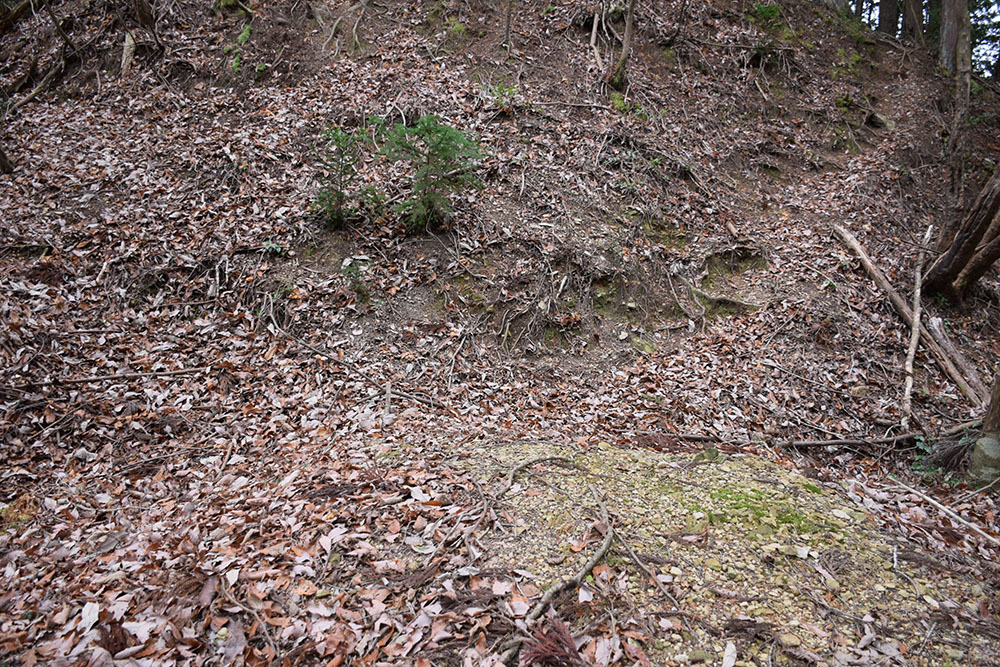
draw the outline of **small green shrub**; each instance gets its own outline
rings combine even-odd
[[[324,131],[323,136],[327,143],[326,150],[322,157],[325,172],[322,178],[322,186],[313,208],[323,215],[330,227],[337,228],[358,214],[356,203],[359,193],[355,191],[358,175],[357,166],[361,158],[361,151],[366,140],[358,138],[355,134],[346,132],[339,128],[331,127]]]
[[[503,82],[499,82],[492,88],[488,88],[485,84],[482,88],[491,98],[492,105],[496,107],[501,111],[508,114],[512,113],[516,105],[516,98],[518,91],[517,85],[508,85]]]
[[[382,152],[390,159],[408,163],[413,171],[410,196],[395,207],[415,230],[445,223],[451,210],[450,195],[480,183],[473,171],[481,155],[477,142],[461,131],[444,123],[437,116],[422,116],[411,128],[398,123],[387,136]]]
[[[765,29],[777,28],[780,24],[780,6],[776,5],[756,3],[751,12],[751,16],[755,22]]]
[[[244,26],[244,27],[236,39],[237,45],[242,46],[246,44],[249,40],[252,32],[252,27],[248,24]]]

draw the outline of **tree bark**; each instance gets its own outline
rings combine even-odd
[[[898,34],[899,17],[899,5],[898,0],[879,0],[879,17],[877,31],[888,35],[895,36]]]
[[[995,370],[995,377],[988,410],[984,419],[983,432],[996,432],[1000,431],[1000,365]]]
[[[0,173],[6,174],[7,173],[12,173],[13,169],[13,165],[4,152],[2,147],[0,147]]]
[[[922,0],[904,0],[903,5],[903,17],[902,30],[903,36],[912,40],[918,43],[923,43],[923,7]]]
[[[622,87],[625,81],[626,70],[631,51],[632,41],[634,29],[634,14],[635,0],[629,0],[626,16],[626,24],[621,54],[615,66],[614,71],[610,82],[614,87],[618,88]]]
[[[854,15],[858,20],[862,19],[864,12],[865,4],[865,0],[855,0],[854,9]]]
[[[1000,211],[1000,168],[998,168],[980,192],[950,246],[934,263],[928,271],[926,286],[928,290],[942,293],[954,300],[961,300],[967,291],[1000,255],[1000,235],[979,249],[980,243],[993,226],[993,222]]]
[[[948,73],[956,73],[956,51],[958,36],[958,26],[957,7],[961,0],[941,0],[940,36],[939,49],[939,63]]]
[[[505,19],[504,44],[509,55],[511,49],[511,28],[514,0],[508,0]]]

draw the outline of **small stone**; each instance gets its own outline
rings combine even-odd
[[[868,386],[861,384],[855,386],[850,389],[850,394],[855,397],[865,397],[868,392]]]
[[[683,572],[680,568],[676,566],[672,566],[669,571],[671,575],[676,576],[674,577],[680,576],[684,573]]]
[[[949,648],[945,650],[946,655],[951,659],[958,661],[964,659],[964,652],[960,650],[952,648]]]
[[[801,640],[795,635],[791,633],[782,633],[778,639],[780,644],[785,648],[793,648],[801,645]]]
[[[722,569],[722,564],[717,558],[710,557],[705,560],[705,566],[709,568],[717,571]]]
[[[708,662],[710,658],[709,654],[705,650],[697,649],[691,651],[688,655],[689,661],[694,664]]]

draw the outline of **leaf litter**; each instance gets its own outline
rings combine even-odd
[[[892,222],[943,213],[926,193],[944,188],[943,168],[903,169],[895,158],[931,159],[909,136],[933,136],[931,118],[900,118],[897,130],[857,130],[868,150],[829,151],[838,98],[859,95],[865,82],[805,79],[838,45],[813,9],[789,18],[817,35],[818,51],[798,50],[787,81],[794,94],[753,121],[726,124],[727,76],[746,71],[738,45],[759,37],[757,27],[696,2],[684,56],[702,66],[669,70],[646,54],[636,59],[631,96],[655,117],[622,116],[603,104],[582,42],[555,39],[523,57],[530,73],[518,84],[513,117],[501,116],[473,78],[513,76],[488,56],[488,32],[465,51],[448,52],[447,38],[413,29],[425,19],[414,6],[372,19],[365,57],[305,60],[295,76],[254,87],[216,79],[216,52],[193,44],[185,57],[193,78],[164,84],[153,64],[78,97],[44,96],[8,121],[3,137],[26,166],[2,181],[3,448],[1,654],[25,664],[194,664],[493,664],[518,645],[529,656],[557,650],[592,664],[785,661],[820,665],[996,661],[996,545],[895,484],[889,475],[912,477],[905,455],[885,457],[876,447],[790,449],[787,440],[853,434],[871,441],[897,409],[903,329],[828,233],[829,220],[848,221],[895,280],[906,283],[909,232]],[[386,220],[330,237],[312,219],[318,130],[349,119],[347,108],[410,117],[434,111],[473,131],[492,149],[486,188],[458,207],[454,236],[402,237]],[[976,417],[930,365],[920,375],[919,416],[932,431]],[[766,263],[701,276],[711,258],[738,251],[726,221],[751,231]],[[764,307],[723,318],[702,316],[680,280]],[[995,308],[984,319],[952,318],[981,361],[997,355]],[[524,17],[524,35],[573,34],[574,7],[558,3],[552,12]],[[995,536],[995,503],[983,495],[954,502],[954,510]],[[914,75],[891,103],[921,109],[937,92],[932,79]],[[527,624],[546,592],[580,572],[611,535],[610,548],[584,576]],[[222,37],[235,26],[200,12],[194,30]],[[364,176],[400,188],[400,175],[368,165]],[[175,16],[162,36],[178,44],[192,40]],[[15,35],[42,35],[37,16],[20,24]],[[673,31],[670,18],[649,15],[650,31]],[[768,180],[763,162],[784,172],[787,183]],[[294,14],[294,8],[264,5],[259,13]]]

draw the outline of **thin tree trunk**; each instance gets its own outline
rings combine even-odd
[[[13,165],[4,152],[2,147],[0,147],[0,173],[11,173],[13,170]]]
[[[504,44],[509,55],[511,49],[511,26],[514,0],[508,0],[505,21],[504,40]]]
[[[1000,242],[997,237],[985,247],[981,253],[977,253],[978,246],[991,227],[994,219],[1000,211],[1000,168],[998,168],[979,194],[972,207],[964,219],[959,230],[949,248],[936,260],[927,273],[926,286],[927,290],[941,292],[954,299],[961,299],[964,293],[989,266],[986,262],[991,256],[992,247]],[[975,267],[976,275],[967,274],[963,284],[956,286],[956,281],[967,267],[972,268],[970,262],[977,254],[980,258]]]
[[[903,7],[903,25],[902,30],[903,36],[908,38],[918,43],[923,43],[923,7],[922,0],[904,0]]]
[[[614,87],[619,88],[624,84],[627,65],[630,56],[634,27],[634,14],[635,0],[629,0],[626,16],[626,25],[623,40],[622,51],[618,61],[615,66],[614,73],[610,82]]]
[[[854,9],[854,15],[856,19],[861,20],[863,16],[864,12],[865,2],[864,0],[855,0]]]
[[[898,32],[899,16],[899,7],[898,0],[879,0],[879,17],[877,31],[892,36],[896,36]]]
[[[939,63],[948,73],[956,73],[956,52],[958,36],[958,28],[957,5],[963,0],[941,0],[940,36],[939,51]]]
[[[968,264],[961,272],[952,285],[952,290],[957,293],[960,299],[964,299],[970,289],[1000,258],[1000,237],[997,237],[977,251]]]

